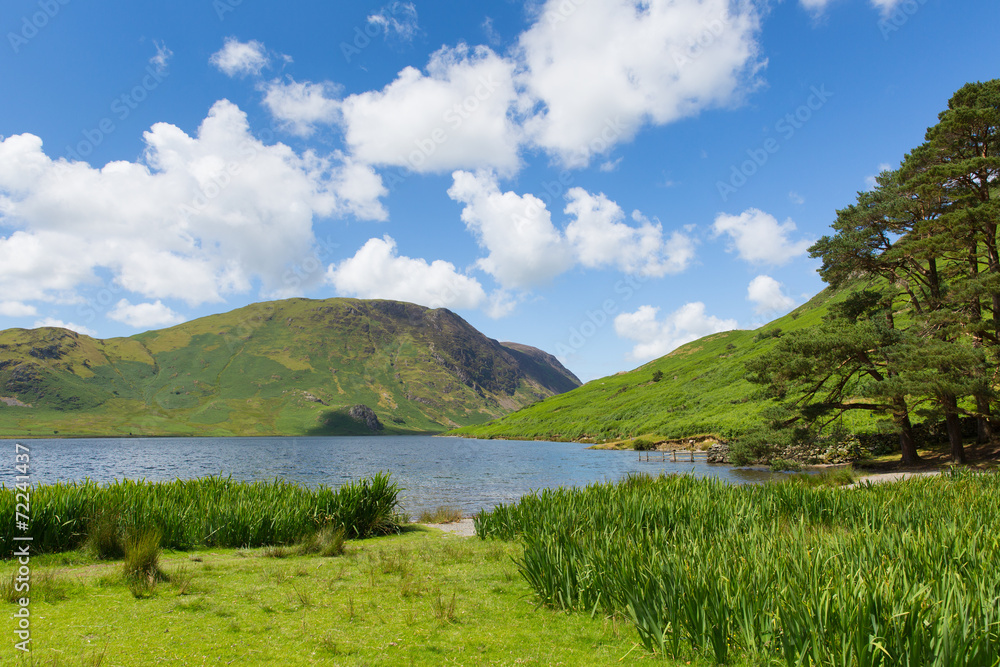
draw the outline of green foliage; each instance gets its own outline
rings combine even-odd
[[[656,447],[656,443],[648,438],[636,438],[630,443],[635,451],[653,451]]]
[[[778,484],[738,486],[692,477],[637,477],[618,484],[595,484],[583,489],[547,489],[474,517],[478,536],[524,541],[518,568],[543,604],[568,611],[627,615],[645,648],[680,657],[686,646],[723,664],[739,654],[752,664],[871,665],[995,666],[1000,644],[1000,474],[959,474],[842,491],[793,481]]]
[[[398,532],[402,520],[399,512],[398,487],[387,474],[381,473],[334,489],[322,485],[312,489],[278,479],[272,482],[238,482],[228,478],[216,477],[155,483],[124,480],[105,485],[89,481],[39,486],[33,489],[33,551],[58,552],[75,549],[86,542],[97,557],[116,558],[115,546],[127,552],[127,539],[154,529],[160,534],[164,548],[188,549],[200,546],[245,547],[294,544],[326,525],[343,532],[346,537],[354,539]],[[8,554],[13,547],[15,495],[5,490],[0,498],[0,543]]]
[[[652,382],[660,382],[663,378],[664,375],[662,370],[658,369],[652,374]]]
[[[802,465],[795,461],[779,458],[771,459],[769,466],[772,471],[779,472],[800,472],[802,469]]]

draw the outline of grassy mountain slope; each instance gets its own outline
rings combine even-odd
[[[648,435],[666,438],[679,438],[705,434],[727,437],[746,431],[760,423],[760,413],[766,404],[760,388],[745,381],[744,363],[772,348],[780,335],[817,324],[828,311],[829,304],[845,297],[846,293],[827,289],[799,308],[755,331],[738,330],[711,335],[680,347],[669,354],[633,370],[592,381],[572,391],[546,399],[489,423],[457,429],[451,434],[475,437],[603,441]],[[654,383],[653,374],[662,371],[662,379]]]
[[[371,407],[389,432],[426,432],[488,421],[541,398],[578,386],[579,381],[548,354],[525,346],[506,346],[486,337],[450,311],[391,301],[293,299],[259,304],[127,338],[99,340],[57,328],[0,331],[0,435],[174,434],[195,435],[338,434],[370,430],[347,415],[348,408],[359,403]]]

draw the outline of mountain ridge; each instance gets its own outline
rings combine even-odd
[[[0,433],[7,435],[313,435],[366,432],[348,413],[355,404],[369,406],[386,426],[386,432],[436,432],[493,418],[580,383],[553,356],[525,345],[500,343],[483,335],[452,311],[387,300],[299,298],[260,303],[125,338],[98,339],[60,328],[11,329],[0,332]]]

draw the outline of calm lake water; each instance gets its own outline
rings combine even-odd
[[[155,481],[222,475],[241,480],[269,480],[277,477],[311,486],[322,484],[334,486],[382,471],[389,471],[403,490],[401,497],[405,510],[411,514],[448,504],[470,514],[500,503],[508,503],[533,490],[547,487],[582,486],[595,481],[615,481],[634,471],[718,477],[733,483],[757,483],[773,477],[772,473],[699,463],[639,462],[635,453],[589,450],[582,444],[532,441],[479,440],[422,436],[382,436],[372,437],[153,438],[20,440],[30,449],[32,482],[38,484],[89,479],[102,482],[125,478]],[[13,483],[14,440],[0,440],[1,451],[9,452],[8,478],[1,480],[9,486]]]

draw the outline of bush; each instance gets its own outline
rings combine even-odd
[[[655,382],[660,382],[662,379],[664,375],[662,371],[663,370],[655,370],[652,376],[652,380],[655,384]]]
[[[630,443],[635,451],[651,451],[655,449],[656,445],[652,440],[645,438],[636,438]]]

